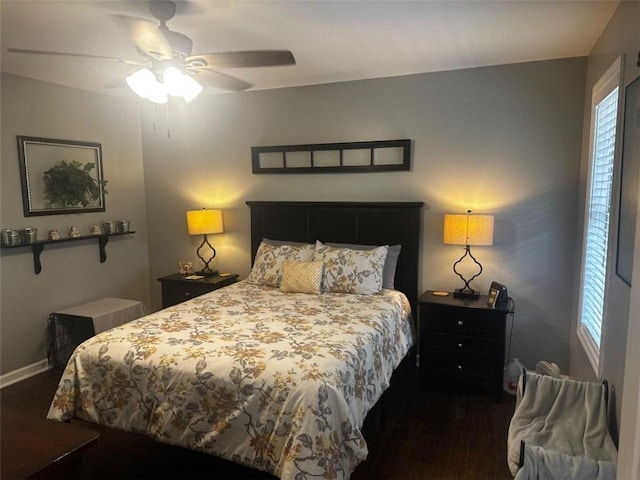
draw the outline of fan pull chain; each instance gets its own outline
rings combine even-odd
[[[156,104],[154,103],[152,103],[152,120],[153,130],[155,133],[156,129]]]
[[[167,134],[167,138],[170,138],[170,122],[169,105],[169,101],[167,101],[165,105],[166,105],[166,116]]]

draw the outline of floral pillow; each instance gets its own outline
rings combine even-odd
[[[316,262],[303,262],[285,261],[282,265],[282,278],[280,290],[284,292],[317,294],[321,294],[321,285],[323,274],[324,263],[320,261]]]
[[[284,261],[289,261],[308,262],[312,261],[314,253],[314,245],[310,244],[306,245],[270,245],[262,241],[257,252],[252,270],[247,279],[249,283],[268,286],[280,287],[282,276],[282,265]]]
[[[383,272],[383,288],[394,289],[396,270],[401,249],[401,245],[388,245],[388,251]],[[356,250],[371,250],[378,247],[374,245],[368,245],[341,243],[335,243],[327,242],[326,245],[333,247],[344,248],[348,248]]]
[[[375,294],[381,290],[383,282],[383,272],[389,246],[382,246],[369,250],[357,250],[346,248],[337,248],[326,245],[317,240],[313,257],[313,261],[323,261],[325,269],[322,286],[322,291],[338,293]]]

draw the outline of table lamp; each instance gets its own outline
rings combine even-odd
[[[494,215],[472,215],[471,209],[465,214],[446,214],[444,218],[444,235],[443,242],[446,244],[465,245],[465,252],[461,258],[454,263],[453,270],[465,283],[464,288],[454,290],[454,297],[463,298],[478,298],[480,294],[470,287],[470,282],[480,275],[482,271],[482,266],[471,253],[470,246],[474,245],[483,246],[489,246],[493,244]],[[456,270],[457,265],[461,263],[468,255],[480,269],[474,276],[467,280]]]
[[[188,231],[189,235],[204,235],[203,241],[197,250],[197,256],[204,262],[204,268],[197,273],[206,276],[213,276],[218,274],[218,271],[210,270],[209,263],[216,257],[216,249],[209,243],[207,234],[224,233],[223,224],[222,211],[217,209],[202,209],[200,210],[186,211]],[[207,261],[200,252],[207,245],[212,252],[211,256]]]

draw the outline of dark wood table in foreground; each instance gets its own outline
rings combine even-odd
[[[0,415],[1,430],[0,435],[0,479],[48,478],[73,478],[75,469],[79,464],[85,451],[97,443],[99,435],[97,431],[32,415],[25,414],[10,408],[2,408]]]

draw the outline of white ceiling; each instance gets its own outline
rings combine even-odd
[[[251,82],[254,90],[327,83],[587,55],[617,7],[618,1],[541,1],[537,0],[499,1],[270,1],[221,1],[189,0],[178,5],[178,14],[167,24],[170,28],[190,36],[194,42],[194,53],[265,49],[289,49],[298,61],[295,66],[225,70],[230,74]],[[7,53],[6,48],[33,49],[140,59],[133,44],[109,15],[119,13],[153,20],[144,1],[89,1],[1,0],[1,71],[68,86],[115,95],[132,95],[124,86],[123,78],[133,68],[114,61]],[[214,88],[208,86],[204,93],[217,93]]]

